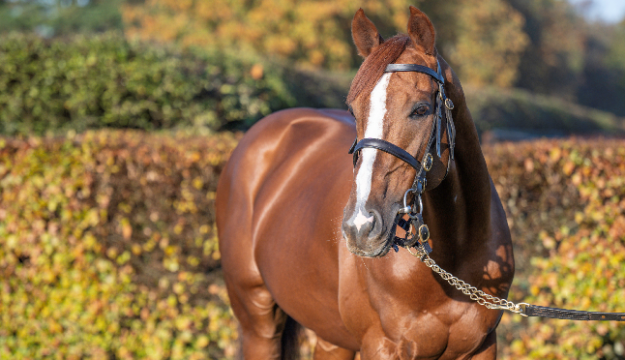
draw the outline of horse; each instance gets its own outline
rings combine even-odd
[[[407,32],[385,40],[360,8],[351,23],[353,42],[364,60],[354,78],[347,99],[348,110],[297,108],[274,112],[251,127],[234,150],[220,177],[216,198],[216,215],[223,273],[232,309],[240,325],[241,355],[246,359],[296,359],[300,327],[312,330],[317,336],[313,359],[353,359],[359,353],[361,359],[492,359],[496,357],[496,330],[503,311],[479,305],[432,271],[426,264],[413,256],[416,247],[446,270],[489,295],[506,298],[514,273],[514,259],[506,216],[486,166],[475,127],[458,78],[436,49],[436,32],[428,16],[411,6]],[[353,156],[347,154],[351,143]]]

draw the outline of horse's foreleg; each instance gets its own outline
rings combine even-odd
[[[403,349],[398,347],[398,345],[387,338],[381,328],[377,328],[369,330],[362,340],[362,346],[360,350],[360,358],[363,360],[385,360],[408,359],[414,359],[416,354],[416,348],[413,346],[404,346]]]
[[[241,325],[242,349],[242,355],[245,360],[263,359],[280,359],[282,348],[281,339],[287,319],[287,315],[278,307],[268,290],[263,286],[259,286],[243,292],[236,291],[238,296],[231,296],[232,307]]]
[[[355,356],[355,352],[348,350],[342,348],[327,342],[317,337],[317,342],[315,346],[313,360],[353,360]]]

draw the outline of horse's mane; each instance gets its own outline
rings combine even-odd
[[[383,43],[368,56],[363,63],[352,82],[346,101],[348,104],[355,100],[362,92],[371,92],[379,79],[383,75],[385,68],[399,57],[411,39],[406,35],[396,35]]]

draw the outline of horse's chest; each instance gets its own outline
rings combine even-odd
[[[457,315],[458,307],[451,311],[446,305],[434,309],[426,310],[398,312],[394,317],[383,314],[377,314],[377,321],[369,323],[367,328],[362,328],[358,331],[363,335],[361,339],[361,351],[365,358],[388,359],[453,359],[472,354],[483,342],[488,332],[479,322],[475,322],[477,314],[473,306],[467,306],[464,312]],[[362,323],[362,315],[358,320],[354,318],[354,323]],[[366,354],[378,354],[372,357],[367,357]]]

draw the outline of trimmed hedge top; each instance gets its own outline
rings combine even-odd
[[[150,130],[187,127],[215,130],[235,121],[248,125],[271,112],[293,105],[294,101],[282,82],[279,69],[264,72],[263,65],[254,61],[217,52],[202,53],[128,42],[119,33],[106,33],[101,35],[77,36],[65,39],[43,40],[36,35],[12,34],[0,37],[0,133],[7,135],[54,132],[72,129],[79,131],[95,128],[130,128]]]

